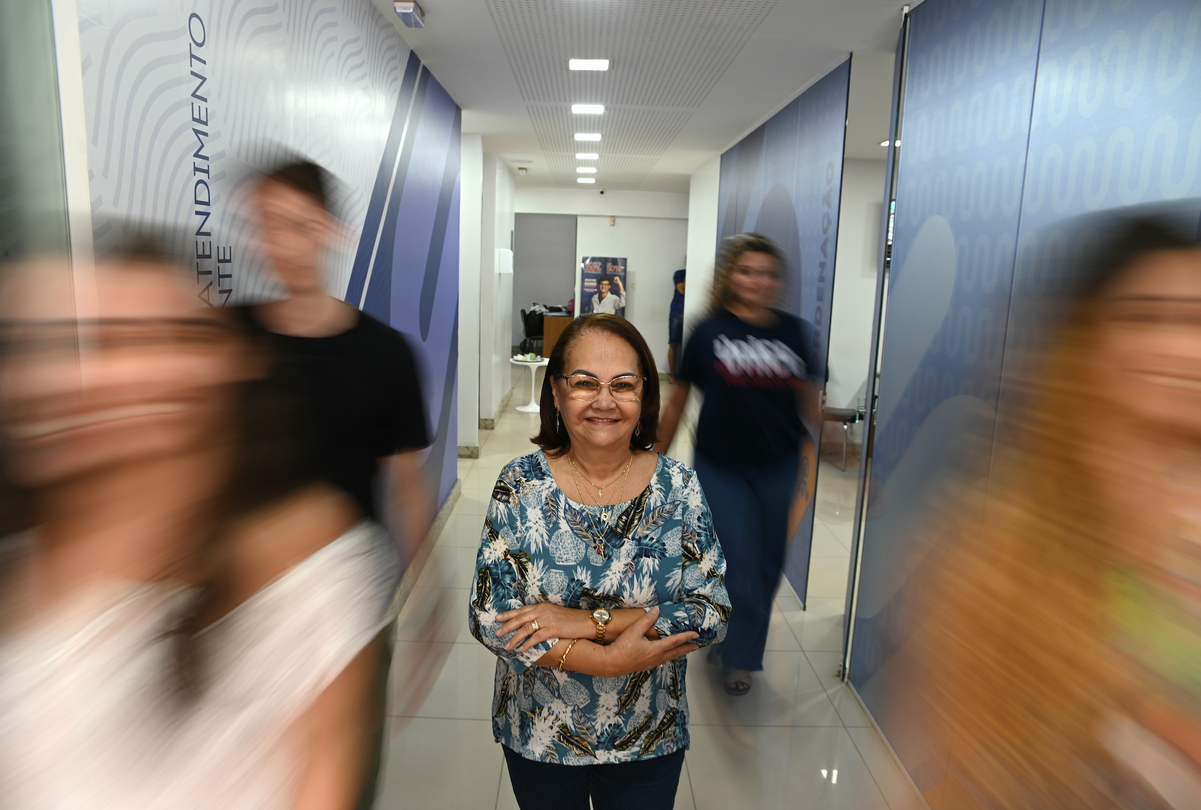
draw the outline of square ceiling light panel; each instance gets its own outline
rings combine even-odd
[[[575,71],[607,71],[610,67],[610,60],[606,59],[584,59],[574,58],[569,60],[569,69]]]
[[[420,6],[415,2],[407,2],[403,0],[395,0],[394,5],[394,9],[404,25],[411,28],[424,28],[424,13]]]

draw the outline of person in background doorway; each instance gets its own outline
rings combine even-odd
[[[553,349],[541,395],[541,428],[534,442],[542,449],[506,464],[495,485],[484,524],[470,599],[469,621],[473,635],[498,657],[492,713],[494,738],[502,744],[514,792],[521,810],[660,810],[673,807],[689,736],[685,653],[722,638],[730,610],[723,580],[725,564],[704,496],[692,469],[651,451],[659,415],[659,382],[649,346],[626,320],[603,314],[573,321]]]
[[[815,481],[815,445],[804,423],[820,426],[818,398],[820,385],[818,341],[813,324],[774,308],[781,291],[786,257],[774,241],[757,234],[744,234],[724,240],[719,258],[709,318],[697,327],[685,349],[676,386],[663,413],[658,448],[664,452],[670,446],[693,384],[705,395],[696,435],[695,468],[712,506],[714,524],[728,559],[727,585],[733,613],[720,656],[725,668],[725,688],[732,695],[746,694],[751,689],[751,672],[762,668],[772,602],[780,578],[790,533],[790,514],[803,514],[812,498]]]
[[[669,313],[669,329],[668,372],[673,383],[677,368],[677,358],[678,352],[683,342],[683,331],[685,280],[686,269],[676,270],[673,276],[674,291]]]
[[[597,292],[591,300],[591,314],[609,314],[618,315],[619,311],[624,309],[626,302],[626,296],[623,282],[621,276],[614,276],[619,292],[615,294],[610,293],[612,281],[608,275],[601,275],[598,281]]]
[[[250,308],[251,319],[270,335],[275,348],[301,392],[309,436],[315,445],[316,465],[323,478],[350,494],[364,515],[389,525],[400,547],[402,570],[412,560],[432,520],[431,497],[419,469],[418,452],[430,444],[421,385],[413,352],[401,333],[326,293],[323,260],[337,225],[329,209],[330,179],[324,170],[311,162],[299,161],[275,169],[261,181],[254,195],[261,236],[274,278],[285,287],[285,297]],[[379,707],[381,742],[384,692],[387,663],[381,676]],[[368,780],[367,793],[374,794],[375,774]],[[385,504],[378,503],[376,493],[383,493]]]

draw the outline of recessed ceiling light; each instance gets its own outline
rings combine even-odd
[[[416,2],[407,2],[403,0],[395,0],[394,5],[394,10],[399,17],[404,25],[411,28],[424,28],[424,12]]]
[[[583,70],[600,71],[605,71],[609,70],[610,64],[610,60],[606,59],[569,59],[569,69],[577,71]]]
[[[598,104],[573,104],[571,108],[573,114],[603,114],[605,110],[604,105]]]
[[[573,138],[577,141],[600,141],[602,136],[598,133],[576,133]]]
[[[886,139],[886,140],[881,141],[879,145],[882,147],[886,147],[889,145],[890,141]]]
[[[577,153],[575,156],[577,160],[595,160],[599,159],[599,153]]]
[[[596,167],[577,167],[576,172],[582,174],[594,174],[598,171]]]
[[[596,179],[591,177],[581,177],[577,178],[577,182],[583,184],[594,184],[596,181]]]

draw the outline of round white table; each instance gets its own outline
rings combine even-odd
[[[540,406],[537,399],[536,385],[538,368],[547,366],[549,362],[549,358],[540,358],[536,361],[529,361],[516,357],[512,357],[510,361],[513,365],[529,367],[531,375],[531,391],[530,402],[526,405],[521,405],[517,406],[516,410],[524,413],[540,413]]]

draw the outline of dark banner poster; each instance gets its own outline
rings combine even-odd
[[[601,257],[584,256],[581,261],[581,305],[579,311],[581,315],[604,313],[617,315],[624,318],[627,300],[626,281],[627,258]]]

